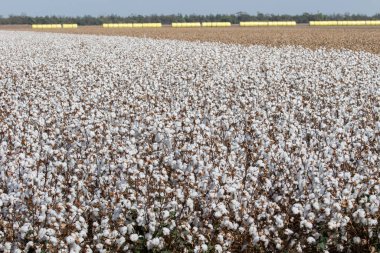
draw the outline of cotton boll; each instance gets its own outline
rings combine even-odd
[[[116,242],[119,247],[123,245],[125,243],[126,239],[124,237],[120,237],[120,238],[116,240]]]
[[[124,227],[119,228],[119,232],[124,236],[128,231],[128,228],[126,226],[122,226]]]
[[[311,244],[315,244],[316,242],[316,240],[312,237],[308,237],[307,240],[308,243]]]
[[[291,235],[295,233],[293,231],[289,229],[285,229],[285,234],[287,235]]]
[[[218,245],[215,245],[214,249],[215,247],[215,252],[218,253],[222,253],[223,251],[223,249],[221,245],[217,244]]]
[[[303,227],[310,230],[311,229],[313,228],[313,224],[311,222],[304,220],[300,222],[300,227]]]
[[[276,216],[275,218],[276,222],[276,226],[280,228],[284,227],[284,223],[281,217],[280,216]]]
[[[333,230],[339,227],[339,226],[334,219],[332,219],[328,222],[328,226],[330,230]]]
[[[300,214],[302,210],[302,206],[299,204],[294,204],[292,208],[292,210],[293,214],[298,215],[296,214]]]
[[[52,236],[50,236],[49,239],[50,243],[54,246],[57,246],[58,244],[58,239],[56,237]]]
[[[10,252],[10,251],[12,247],[12,243],[10,242],[5,242],[4,246],[4,250]]]
[[[194,206],[193,200],[189,198],[186,200],[186,205],[191,209],[189,210],[193,210]]]
[[[158,238],[154,238],[152,239],[147,241],[147,245],[148,249],[150,249],[158,247],[160,244],[160,239]]]
[[[67,236],[65,240],[68,245],[73,245],[71,244],[75,243],[75,239],[71,236],[68,236],[68,238]]]
[[[128,224],[127,226],[128,234],[133,234],[134,232],[134,228],[132,224]]]
[[[354,236],[353,241],[355,244],[360,244],[361,242],[361,241],[360,237],[355,237]]]
[[[86,246],[85,252],[88,253],[93,253],[92,249],[88,246]]]
[[[163,234],[166,236],[170,235],[170,229],[169,229],[165,227],[163,229]]]
[[[214,216],[217,218],[219,218],[223,216],[224,215],[220,212],[218,211],[214,213]]]
[[[136,242],[139,238],[140,237],[136,234],[131,234],[130,237],[129,237],[132,242]]]
[[[376,226],[378,223],[379,222],[375,219],[368,219],[368,225],[371,226]]]

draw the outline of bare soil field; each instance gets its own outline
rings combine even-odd
[[[117,29],[107,29],[97,26],[91,26],[81,27],[77,29],[60,29],[46,30],[42,32],[51,32],[81,34],[113,35],[120,36],[147,37],[161,39],[173,39],[193,41],[200,41],[221,42],[231,44],[236,44],[251,45],[255,44],[273,46],[298,45],[313,49],[322,47],[329,48],[344,48],[359,51],[365,51],[378,54],[380,53],[380,27],[310,27],[306,26],[288,27],[272,27],[244,28],[240,27],[220,28],[177,28],[165,27],[161,28],[127,29]],[[15,30],[31,30],[30,26],[0,26],[0,29]]]

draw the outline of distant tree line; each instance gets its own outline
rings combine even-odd
[[[240,11],[239,13],[227,15],[223,14],[197,15],[184,15],[180,14],[174,15],[149,15],[145,16],[141,15],[132,15],[125,17],[116,15],[102,16],[95,17],[90,15],[74,17],[56,16],[38,16],[34,17],[25,15],[11,15],[7,17],[0,16],[0,24],[43,24],[66,23],[75,23],[79,25],[100,25],[104,23],[136,23],[159,22],[163,24],[170,24],[173,22],[211,22],[215,21],[226,22],[230,22],[233,24],[237,24],[242,21],[295,21],[298,23],[307,23],[310,21],[337,20],[380,20],[380,13],[372,16],[357,14],[330,14],[328,15],[320,13],[310,14],[312,13],[304,13],[300,15],[281,15],[257,13],[256,15],[251,15]]]

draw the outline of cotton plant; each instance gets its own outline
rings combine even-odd
[[[117,37],[2,31],[0,40],[0,251],[9,252],[34,251],[39,252],[128,252],[143,251],[216,252],[265,251],[278,252],[341,251],[375,250],[379,247],[380,163],[379,151],[380,143],[380,57],[369,53],[344,50],[308,49],[290,46],[279,48]]]

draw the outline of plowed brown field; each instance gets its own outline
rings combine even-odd
[[[313,49],[322,47],[331,48],[344,48],[354,50],[360,50],[380,54],[380,27],[311,27],[307,26],[287,27],[272,27],[244,28],[240,27],[218,28],[173,28],[169,27],[157,28],[139,28],[135,29],[119,28],[110,29],[97,26],[86,26],[75,29],[61,29],[43,30],[43,32],[53,32],[83,34],[112,35],[122,36],[143,37],[166,39],[174,39],[194,41],[206,41],[250,45],[254,44],[275,46],[294,45],[298,45]],[[0,29],[15,30],[33,30],[28,26],[0,26]]]

